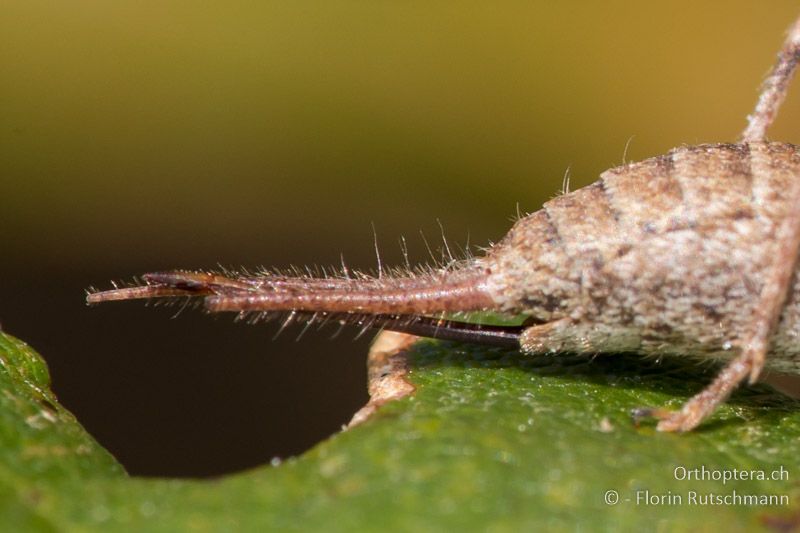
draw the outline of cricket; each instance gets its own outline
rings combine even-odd
[[[194,299],[210,313],[231,312],[256,321],[277,316],[307,324],[330,321],[441,339],[509,347],[530,354],[634,352],[647,356],[683,356],[723,362],[722,369],[711,383],[676,411],[655,407],[640,407],[632,410],[635,419],[656,419],[658,431],[687,432],[701,424],[742,382],[755,383],[764,368],[800,374],[800,280],[797,275],[797,258],[800,247],[800,146],[767,140],[767,131],[775,119],[800,58],[800,18],[791,27],[737,142],[680,146],[664,155],[606,170],[593,184],[550,200],[539,210],[518,220],[505,237],[478,256],[431,267],[380,269],[373,275],[346,269],[318,277],[298,272],[171,271],[145,274],[133,285],[88,293],[87,303],[140,299]],[[459,320],[458,313],[480,311],[527,317],[520,326],[491,326]]]

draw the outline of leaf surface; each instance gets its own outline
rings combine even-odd
[[[524,529],[658,529],[743,531],[772,524],[790,527],[800,519],[797,451],[800,440],[800,404],[762,385],[741,390],[697,431],[687,435],[659,434],[649,425],[636,428],[627,415],[632,407],[666,404],[675,407],[709,380],[715,369],[686,360],[653,361],[625,354],[592,358],[567,355],[531,357],[512,352],[422,340],[413,348],[410,378],[418,388],[414,396],[385,406],[367,423],[331,438],[300,457],[220,479],[203,481],[130,478],[58,403],[50,391],[45,363],[28,345],[5,334],[0,336],[0,528],[35,531],[64,530],[94,531],[259,530],[467,530],[518,531]],[[786,497],[789,503],[775,506],[735,503],[750,495]],[[708,479],[723,472],[740,477],[752,470],[784,479]],[[723,500],[701,505],[710,492]]]

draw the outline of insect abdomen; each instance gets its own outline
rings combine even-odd
[[[527,313],[544,320],[572,319],[571,335],[584,328],[582,343],[586,350],[605,351],[605,339],[626,338],[626,348],[653,353],[728,352],[746,331],[753,301],[758,297],[766,267],[775,251],[771,233],[789,206],[782,192],[790,179],[800,179],[800,159],[795,146],[781,143],[698,145],[676,149],[666,155],[604,171],[596,183],[546,203],[542,210],[518,222],[507,238],[494,249],[488,259],[507,280],[504,292],[496,296],[507,311]],[[786,349],[783,340],[800,326],[800,312],[796,309],[800,294],[793,290],[776,339],[776,349]],[[528,275],[521,271],[528,260]]]

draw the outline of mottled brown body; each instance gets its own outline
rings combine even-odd
[[[531,328],[523,337],[522,348],[529,352],[606,352],[633,351],[654,355],[667,354],[707,356],[729,359],[737,354],[752,319],[752,309],[763,286],[765,273],[776,253],[775,227],[787,214],[791,199],[784,194],[800,177],[800,151],[790,144],[761,142],[691,146],[675,149],[666,155],[608,170],[594,184],[550,201],[541,210],[518,221],[508,235],[478,262],[491,272],[485,284],[502,311],[528,314],[548,325]],[[769,366],[786,371],[800,372],[800,285],[796,282],[772,342]]]
[[[209,312],[232,311],[243,315],[288,312],[288,320],[337,320],[433,337],[517,347],[530,353],[571,351],[588,353],[634,351],[647,355],[669,354],[729,360],[714,381],[676,412],[642,408],[637,415],[660,418],[659,431],[688,431],[700,424],[743,380],[755,381],[765,365],[785,371],[800,373],[800,283],[796,274],[800,235],[800,146],[767,141],[766,132],[775,117],[800,58],[800,19],[793,24],[739,143],[680,147],[665,155],[605,171],[596,183],[546,203],[543,209],[518,221],[509,234],[483,257],[443,269],[374,277],[346,271],[335,277],[286,276],[272,273],[251,275],[180,271],[145,275],[143,285],[89,294],[88,303],[139,298],[200,297]],[[486,310],[528,315],[533,325],[508,328],[472,325],[444,320],[447,312]]]

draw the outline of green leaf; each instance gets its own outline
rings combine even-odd
[[[4,530],[158,531],[195,530],[413,530],[490,529],[494,531],[598,529],[747,530],[766,524],[790,526],[800,520],[797,449],[800,438],[800,404],[762,386],[742,389],[699,430],[687,435],[659,434],[651,426],[633,427],[627,412],[635,406],[668,404],[675,407],[706,383],[715,369],[694,362],[645,360],[627,355],[591,358],[572,356],[527,357],[514,352],[424,341],[414,346],[410,379],[418,386],[415,396],[383,406],[367,423],[329,439],[301,457],[213,481],[131,479],[56,401],[49,389],[46,366],[31,348],[7,335],[0,335],[0,527]],[[732,498],[734,494],[787,496],[789,505],[763,506],[725,504],[691,505],[690,492]],[[709,477],[726,471],[787,472],[782,480],[740,480],[685,479],[688,475],[703,476],[703,467]],[[636,502],[645,492],[665,498],[660,506]],[[612,490],[620,496],[617,503],[605,504]]]

